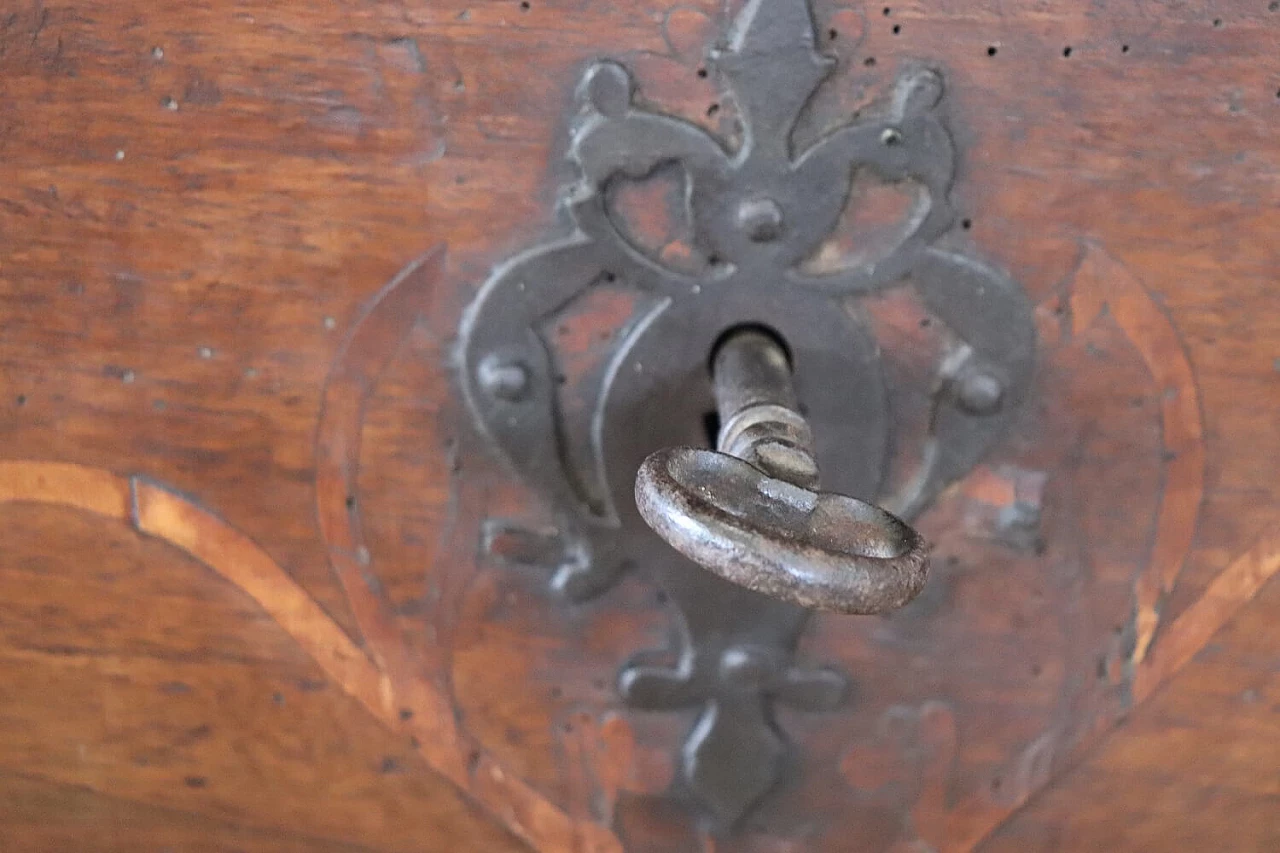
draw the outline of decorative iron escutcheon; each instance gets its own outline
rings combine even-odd
[[[813,16],[806,0],[750,0],[708,59],[742,116],[740,140],[732,145],[694,124],[641,105],[633,77],[621,63],[597,62],[583,75],[569,153],[579,177],[560,197],[572,230],[501,263],[465,312],[459,336],[461,386],[478,428],[497,454],[548,501],[558,521],[554,539],[538,544],[554,565],[553,588],[572,601],[598,595],[628,566],[642,566],[658,579],[678,613],[681,641],[674,666],[641,652],[619,673],[619,690],[630,708],[649,711],[699,709],[680,752],[681,773],[674,793],[728,832],[778,780],[789,746],[772,713],[775,703],[812,711],[837,709],[847,695],[847,677],[836,670],[794,663],[795,644],[812,608],[878,614],[906,604],[925,583],[926,544],[907,523],[987,452],[1027,393],[1035,349],[1030,306],[1018,284],[976,259],[933,245],[955,222],[948,198],[957,156],[942,113],[943,76],[924,64],[906,69],[881,105],[795,152],[791,136],[806,105],[836,63],[817,51]],[[883,494],[892,423],[880,350],[856,300],[908,282],[927,311],[948,328],[949,349],[938,365],[928,432],[915,476],[894,494]],[[859,170],[922,190],[903,237],[872,260],[814,274],[805,265],[836,228]],[[630,238],[618,222],[609,190],[675,164],[683,172],[698,269],[676,268]],[[636,311],[618,328],[604,367],[575,387],[574,405],[564,404],[556,346],[544,331],[565,306],[602,285],[636,293]],[[485,539],[540,536],[491,519]],[[708,414],[719,412],[718,451],[705,450]]]

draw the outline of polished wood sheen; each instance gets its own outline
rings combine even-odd
[[[663,646],[670,617],[642,572],[584,606],[556,602],[539,570],[503,567],[477,547],[487,517],[545,523],[544,508],[483,451],[456,399],[450,348],[461,310],[495,263],[551,232],[575,82],[591,59],[623,58],[649,102],[723,130],[733,118],[703,54],[737,4],[598,0],[189,2],[173,0],[7,0],[0,8],[0,817],[5,851],[825,851],[1280,850],[1280,364],[1280,8],[1276,3],[1008,0],[813,5],[824,43],[841,65],[810,106],[818,128],[883,94],[902,65],[923,59],[942,69],[961,166],[953,196],[964,220],[949,239],[1011,273],[1035,303],[1040,349],[1033,398],[1013,434],[920,520],[936,552],[922,599],[892,619],[816,618],[801,653],[852,672],[857,694],[845,712],[786,719],[803,762],[739,836],[712,839],[664,796],[685,717],[626,712],[613,691],[616,666],[636,649]],[[927,376],[931,330],[909,297],[895,295],[870,309],[903,378]],[[585,356],[627,309],[603,298],[560,329],[562,343]],[[671,238],[647,201],[635,216],[656,245]],[[850,222],[854,239],[874,239],[878,222]],[[907,427],[924,398],[904,396]]]

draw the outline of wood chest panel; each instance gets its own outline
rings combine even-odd
[[[583,606],[555,600],[540,569],[501,567],[478,548],[486,518],[546,523],[546,508],[483,450],[458,399],[452,355],[460,314],[494,265],[552,232],[576,83],[591,61],[619,57],[634,70],[646,101],[720,131],[734,120],[703,54],[738,4],[505,0],[498,2],[23,2],[0,8],[0,663],[0,818],[12,849],[383,850],[923,850],[1272,849],[1277,845],[1280,652],[1273,573],[1280,567],[1280,311],[1275,272],[1280,233],[1280,11],[1263,2],[813,3],[822,44],[840,65],[810,106],[816,126],[866,104],[914,60],[941,68],[961,167],[952,194],[961,223],[945,238],[1009,272],[1032,299],[1039,346],[1034,391],[1014,431],[920,520],[935,549],[935,571],[921,599],[896,617],[817,618],[801,644],[806,659],[836,662],[854,675],[854,703],[838,715],[782,714],[803,760],[745,833],[711,840],[663,796],[673,777],[671,750],[690,718],[628,712],[614,694],[615,669],[630,653],[668,641],[670,613],[641,571]],[[894,349],[924,340],[911,304],[888,297],[872,309]],[[1014,502],[1034,504],[1038,522],[1028,534],[1000,522]],[[601,304],[569,330],[590,337],[615,320]],[[417,257],[421,274],[395,279]]]

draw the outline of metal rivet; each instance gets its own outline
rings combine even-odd
[[[749,689],[758,689],[766,687],[776,674],[777,663],[773,656],[765,649],[745,646],[734,646],[725,650],[721,656],[719,669],[721,680],[738,688]]]
[[[753,242],[771,242],[782,235],[783,213],[777,202],[769,198],[758,198],[741,201],[737,211],[737,224]]]
[[[962,408],[973,415],[989,415],[999,410],[1003,401],[1004,387],[1000,380],[988,373],[975,371],[958,378],[957,401]]]
[[[482,360],[477,369],[477,377],[481,387],[492,397],[509,402],[515,402],[525,399],[530,389],[531,379],[529,368],[521,360],[494,354]]]
[[[887,146],[893,146],[899,144],[902,140],[902,134],[897,128],[890,127],[884,129],[880,136],[881,143]]]

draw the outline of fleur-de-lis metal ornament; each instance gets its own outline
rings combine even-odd
[[[792,138],[799,117],[836,62],[817,51],[813,16],[806,0],[749,0],[709,60],[741,114],[741,140],[734,146],[696,125],[641,105],[631,73],[615,61],[597,62],[584,73],[569,154],[579,178],[561,194],[572,230],[500,264],[465,312],[458,341],[462,388],[478,428],[499,455],[548,501],[558,521],[552,536],[491,520],[485,536],[553,564],[552,587],[574,601],[602,592],[626,566],[641,565],[659,580],[678,613],[681,641],[674,665],[658,665],[643,653],[622,668],[619,689],[631,708],[650,710],[699,709],[683,748],[678,791],[722,828],[730,828],[777,782],[789,747],[772,714],[775,702],[806,710],[834,710],[846,696],[846,677],[833,669],[798,667],[792,657],[808,611],[729,584],[683,559],[654,535],[637,514],[631,493],[636,471],[649,452],[665,446],[706,444],[705,415],[715,409],[707,367],[709,355],[726,329],[767,326],[785,341],[793,362],[796,390],[814,427],[817,455],[828,489],[880,502],[908,519],[972,467],[999,435],[1026,393],[1033,361],[1034,333],[1028,301],[1016,283],[978,260],[933,245],[955,222],[948,198],[957,155],[940,109],[945,87],[940,71],[919,64],[903,72],[882,105],[797,151]],[[923,306],[949,330],[949,351],[939,364],[930,427],[917,475],[897,494],[882,495],[891,420],[879,347],[856,306],[856,297],[910,282]],[[921,199],[896,243],[869,260],[817,274],[804,267],[834,231],[851,197],[852,178],[861,170],[921,188]],[[704,261],[698,269],[676,269],[628,237],[611,209],[609,190],[618,181],[641,180],[672,164],[683,170],[693,249]],[[556,345],[544,331],[569,307],[599,286],[634,292],[636,311],[617,331],[611,355],[564,400]]]

